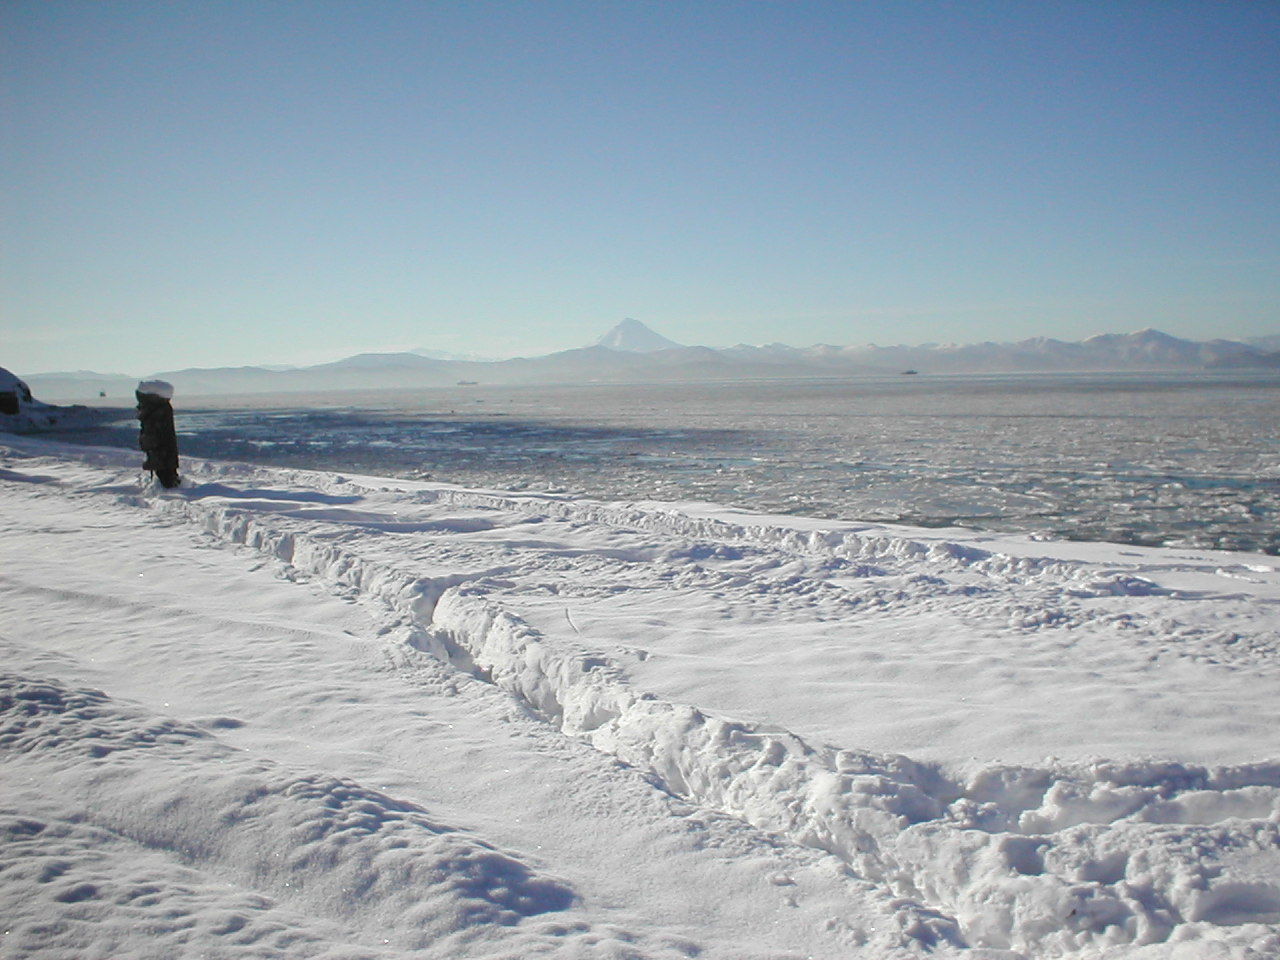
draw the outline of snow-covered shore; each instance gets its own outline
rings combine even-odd
[[[0,956],[351,956],[884,957],[1266,957],[1280,955],[1280,575],[1275,557],[1073,543],[749,514],[701,504],[606,503],[397,480],[184,461],[184,487],[167,493],[142,482],[135,453],[14,438],[0,442],[3,644],[0,900],[7,918]]]

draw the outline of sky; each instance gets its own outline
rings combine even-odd
[[[21,374],[76,369],[129,372],[226,365],[322,362],[365,351],[423,348],[498,357],[539,354],[589,344],[627,316],[685,344],[969,342],[1158,329],[1192,339],[1280,334],[1280,4],[1272,2],[609,2],[450,2],[231,0],[216,3],[7,0],[0,5],[0,364]]]

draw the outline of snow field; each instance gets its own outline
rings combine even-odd
[[[562,883],[536,876],[520,861],[432,820],[425,811],[344,779],[324,774],[290,775],[226,749],[201,730],[139,716],[95,691],[68,689],[55,683],[10,676],[0,679],[0,744],[12,754],[38,753],[47,776],[51,761],[60,768],[52,775],[59,793],[94,811],[95,824],[146,848],[178,850],[190,861],[215,863],[246,886],[279,897],[292,894],[291,887],[344,924],[394,936],[396,946],[415,948],[450,938],[463,941],[484,924],[513,924],[523,917],[564,909],[574,896]],[[131,763],[115,754],[154,750],[164,752],[173,786],[158,792],[148,764]],[[92,764],[110,756],[111,764]]]
[[[107,688],[115,704],[146,703],[145,715],[165,722],[176,714],[239,754],[293,781],[328,774],[429,812],[432,821],[466,825],[459,833],[506,851],[538,875],[574,890],[572,904],[510,925],[472,924],[444,898],[414,887],[415,909],[385,927],[359,916],[379,908],[368,892],[337,894],[321,879],[299,883],[271,859],[272,844],[238,847],[243,859],[198,859],[223,845],[143,847],[126,839],[94,854],[94,893],[70,905],[0,877],[0,899],[15,903],[0,951],[6,957],[111,956],[384,956],[452,957],[789,958],[840,954],[852,943],[872,943],[877,956],[897,955],[893,913],[883,892],[843,874],[828,858],[771,841],[732,819],[680,803],[631,770],[558,733],[505,693],[409,646],[406,626],[380,614],[380,605],[345,589],[331,590],[270,558],[233,550],[183,520],[140,509],[135,468],[122,475],[83,462],[23,459],[0,500],[0,536],[23,561],[0,571],[0,647],[7,672],[75,689]],[[154,801],[129,816],[171,810],[172,836],[205,833],[202,799],[237,787],[216,785],[225,765],[203,764],[200,777],[178,776],[164,750],[114,751],[79,769],[86,777],[129,765]],[[42,751],[23,754],[20,771],[5,752],[0,807],[47,827],[66,822],[93,824],[113,791],[75,794],[60,787]],[[162,891],[144,898],[164,923],[129,925],[114,892],[145,877]],[[432,918],[456,931],[415,949],[406,946]],[[221,896],[179,897],[194,875]],[[354,920],[333,916],[330,896],[348,896]],[[53,843],[52,833],[23,847],[27,863]],[[243,877],[279,877],[269,890]],[[375,875],[386,861],[374,858],[366,868]],[[250,905],[273,911],[265,922]],[[86,912],[105,921],[78,923]]]
[[[197,727],[149,718],[96,692],[9,674],[0,681],[0,745],[16,756],[35,755],[43,789],[53,789],[61,802],[89,814],[69,813],[66,819],[20,817],[6,812],[6,864],[46,896],[18,899],[11,884],[1,888],[14,905],[9,921],[19,936],[5,940],[6,956],[74,949],[84,956],[134,955],[138,948],[124,932],[104,938],[97,922],[143,925],[145,955],[168,956],[183,948],[214,956],[396,956],[429,946],[440,955],[503,956],[475,943],[489,929],[565,911],[576,899],[565,883],[535,874],[526,864],[469,834],[442,825],[417,806],[328,774],[295,775],[226,747]],[[574,955],[641,940],[633,934],[559,920],[526,925],[511,956]],[[195,870],[146,863],[148,851],[167,851],[237,885],[212,884]],[[45,924],[50,907],[40,899],[71,906],[81,923]],[[642,955],[688,955],[652,942]],[[275,907],[275,903],[304,903],[310,917]],[[7,768],[16,779],[27,771],[20,759]],[[128,755],[142,751],[163,755],[136,761]],[[113,854],[124,863],[103,865]]]
[[[62,457],[6,464],[9,492],[43,478],[209,535],[214,543],[244,545],[338,592],[389,610],[387,635],[511,696],[547,724],[644,774],[665,793],[802,847],[830,854],[877,893],[860,908],[880,912],[878,930],[846,937],[874,952],[930,950],[992,956],[1266,956],[1280,949],[1280,760],[1266,704],[1274,695],[1278,578],[1267,557],[1006,541],[960,542],[949,532],[760,517],[695,505],[612,505],[372,479],[194,463],[186,487],[169,496],[134,486],[117,453],[59,451]],[[709,680],[686,677],[663,641],[682,620],[701,624],[705,643],[787,622],[810,624],[787,642],[830,644],[857,619],[904,609],[936,626],[975,629],[987,654],[1071,632],[1083,635],[1077,657],[1110,646],[1147,665],[1146,683],[1248,669],[1258,676],[1239,706],[1215,703],[1186,726],[1189,754],[1212,755],[1234,737],[1234,763],[1142,756],[1140,731],[1129,743],[1133,756],[1009,763],[999,756],[972,759],[958,737],[928,760],[858,746],[856,710],[835,743],[793,729],[820,727],[777,671],[788,655],[764,636]],[[275,881],[245,874],[247,885],[293,883],[300,873],[332,890],[307,896],[338,911],[356,887],[365,907],[343,921],[394,930],[411,947],[568,906],[572,889],[384,794],[329,775],[272,776],[248,762],[208,799],[237,825],[220,847],[197,858],[232,865],[250,848],[278,852],[283,862]],[[30,691],[18,712],[55,731],[76,715],[74,743],[114,744],[94,695],[22,679],[15,689]],[[394,877],[430,891],[439,867],[405,865],[401,834],[417,837],[426,864],[459,864],[476,879],[444,910],[440,891],[421,917],[396,899]],[[720,713],[719,681],[736,672],[765,679],[740,684],[756,701],[749,720]],[[197,728],[188,736],[134,721],[123,739],[153,736],[181,753],[214,749]],[[139,810],[127,783],[103,785],[101,797],[125,797],[130,821]],[[1072,719],[1035,740],[1069,747]],[[183,814],[177,818],[195,839],[216,827]],[[290,801],[279,808],[244,798],[246,789]],[[943,691],[925,686],[914,708],[926,712]],[[144,806],[146,820],[162,831],[165,811]],[[981,722],[997,728],[1008,720],[986,706]],[[38,753],[57,758],[63,740],[54,735]],[[832,648],[830,670],[857,662]],[[698,705],[668,695],[672,687],[695,693]],[[76,782],[84,759],[77,754],[66,775]],[[855,675],[844,682],[845,697],[860,692]],[[779,689],[776,704],[759,695],[771,683]],[[200,798],[194,779],[177,795]]]

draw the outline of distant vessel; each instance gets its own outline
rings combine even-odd
[[[918,371],[914,369],[908,369],[901,371],[901,375],[917,375]]]
[[[458,380],[456,385],[463,386],[477,385],[479,381],[469,380]]]

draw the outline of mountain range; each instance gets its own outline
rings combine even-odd
[[[1151,371],[1204,371],[1240,369],[1280,369],[1280,337],[1264,337],[1249,341],[1181,339],[1150,328],[1129,334],[1103,334],[1076,343],[1041,337],[1003,343],[839,346],[823,344],[800,348],[777,343],[716,348],[680,345],[629,317],[589,346],[536,357],[491,361],[425,355],[431,351],[357,354],[339,361],[298,368],[236,367],[186,369],[148,374],[146,378],[168,380],[183,395],[266,393],[433,387],[480,383],[491,385],[609,382],[696,381],[796,378],[831,378],[916,372],[920,374]],[[131,397],[137,376],[80,371],[29,375],[24,378],[38,396],[59,399],[81,399],[96,396]]]

